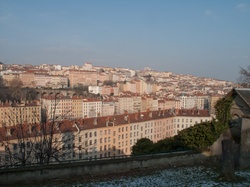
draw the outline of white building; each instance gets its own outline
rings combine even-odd
[[[208,110],[181,110],[177,109],[175,110],[174,125],[174,135],[177,135],[179,131],[183,130],[184,129],[188,128],[196,124],[208,121],[211,121],[212,119],[211,115],[210,115]]]
[[[98,100],[90,99],[84,99],[83,102],[83,117],[86,118],[92,118],[100,116],[102,116],[102,101]]]

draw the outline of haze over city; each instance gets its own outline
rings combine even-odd
[[[250,62],[250,27],[249,23],[250,17],[250,2],[242,0],[236,1],[231,0],[211,1],[186,0],[172,1],[127,0],[122,1],[108,0],[103,1],[99,0],[68,1],[64,0],[42,1],[22,0],[24,1],[14,0],[10,1],[0,0],[0,61],[7,64],[42,64],[81,65],[85,62],[89,62],[99,66],[122,67],[134,69],[142,69],[146,67],[161,71],[169,71],[182,74],[191,74],[196,76],[209,77],[237,82],[240,67],[246,68]]]

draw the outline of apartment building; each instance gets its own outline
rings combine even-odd
[[[48,119],[49,120],[59,120],[68,119],[72,119],[72,101],[71,97],[62,95],[63,94],[49,94],[51,95],[46,95],[41,98],[41,102],[42,110]]]
[[[127,82],[122,82],[121,85],[121,92],[128,92],[128,91],[132,93],[136,93],[136,85],[134,81],[125,81]]]
[[[165,138],[174,136],[176,134],[181,130],[189,127],[197,123],[211,119],[206,111],[202,111],[182,110],[173,112],[166,110],[159,110],[157,111],[152,111],[132,113],[133,114],[126,113],[119,115],[115,115],[103,117],[99,117],[79,119],[59,121],[56,123],[57,129],[54,136],[55,140],[54,143],[58,151],[57,155],[59,160],[97,159],[104,158],[109,158],[113,156],[121,156],[130,155],[132,150],[132,146],[135,145],[138,140],[142,138],[150,138],[154,143]],[[8,143],[14,145],[8,147],[12,149],[17,149],[18,142],[12,133],[12,131],[8,132],[4,129],[0,127],[0,132],[8,137]],[[10,159],[5,150],[6,142],[7,140],[0,136],[0,141],[4,143],[0,146],[1,158],[0,163],[5,163]],[[32,134],[38,126],[33,125],[29,132]],[[36,144],[30,136],[25,144],[29,145],[31,141]]]
[[[34,83],[36,87],[44,87],[59,88],[63,88],[68,87],[68,81],[67,77],[63,76],[56,75],[52,75],[36,73],[34,75]]]
[[[138,95],[134,95],[132,96],[133,100],[133,105],[132,103],[133,106],[132,113],[135,113],[142,110],[141,106],[142,104],[142,100],[141,96]]]
[[[102,92],[102,87],[100,86],[88,86],[88,89],[89,93],[97,94],[101,94]]]
[[[151,110],[149,111],[154,111],[158,110],[158,101],[157,99],[147,95],[148,96],[142,96],[142,106],[141,110],[144,111]]]
[[[34,78],[35,76],[33,71],[28,71],[24,73],[21,73],[20,75],[20,79],[23,83],[23,86],[26,87],[33,87],[37,86],[35,84]]]
[[[108,100],[104,100],[102,103],[102,116],[111,116],[115,114],[115,102],[113,101]]]
[[[165,102],[165,106],[166,108],[164,109],[171,109],[175,108],[176,104],[176,101],[173,99],[166,99]]]
[[[79,86],[77,85],[82,84],[88,86],[93,85],[97,85],[98,75],[99,74],[95,71],[78,70],[69,70],[69,83],[70,87]]]
[[[123,114],[126,110],[128,113],[132,113],[133,111],[133,97],[129,95],[124,95],[122,96],[121,96],[117,98],[118,102],[116,102],[116,111],[114,111],[118,114]]]
[[[72,118],[83,118],[83,99],[84,99],[82,95],[73,95],[72,98]]]
[[[20,80],[19,75],[18,73],[6,73],[2,75],[2,77],[6,86],[10,86],[10,82],[15,79],[16,79]]]
[[[179,131],[184,130],[182,129],[188,128],[194,125],[202,122],[211,121],[212,119],[212,118],[208,110],[197,110],[193,109],[189,110],[185,109],[181,110],[176,109],[178,110],[175,110],[175,115],[173,125],[174,123],[174,135],[177,135]]]
[[[40,123],[41,117],[41,107],[39,102],[37,101],[23,101],[20,103],[19,103],[8,101],[4,102],[0,102],[0,127],[7,126],[12,126],[25,123],[26,124],[36,123]]]
[[[92,118],[100,116],[102,116],[102,101],[100,100],[98,100],[90,98],[88,99],[84,99],[83,101],[82,112],[83,118]]]
[[[179,97],[180,103],[180,108],[183,109],[189,109],[196,108],[201,110],[206,109],[208,109],[209,99],[207,96],[189,96],[183,95]]]

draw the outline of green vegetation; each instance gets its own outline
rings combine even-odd
[[[219,137],[224,131],[228,129],[228,123],[231,119],[230,112],[231,105],[233,101],[231,97],[227,97],[229,98],[224,98],[219,100],[215,106],[216,110],[217,119],[213,119],[212,121],[208,122],[203,122],[181,131],[176,136],[169,138],[164,139],[154,143],[150,140],[146,138],[139,140],[132,148],[132,155],[151,154],[172,151],[189,149],[194,150],[201,150],[205,149],[213,144]]]
[[[217,103],[215,107],[216,111],[216,116],[218,121],[225,125],[226,123],[227,125],[230,120],[231,120],[231,116],[230,111],[232,105],[233,99],[232,97],[225,97],[217,101]]]

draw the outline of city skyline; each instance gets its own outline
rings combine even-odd
[[[0,61],[7,64],[41,64],[82,65],[87,61],[97,66],[120,67],[135,69],[141,69],[149,67],[158,71],[168,71],[180,74],[191,74],[197,76],[214,78],[236,82],[239,75],[240,67],[248,67],[250,60],[250,27],[248,23],[250,16],[250,2],[241,0],[237,1],[230,0],[224,1],[156,1],[115,1],[111,0],[103,1],[96,0],[92,1],[31,1],[27,0],[21,1],[12,1],[0,0]]]

